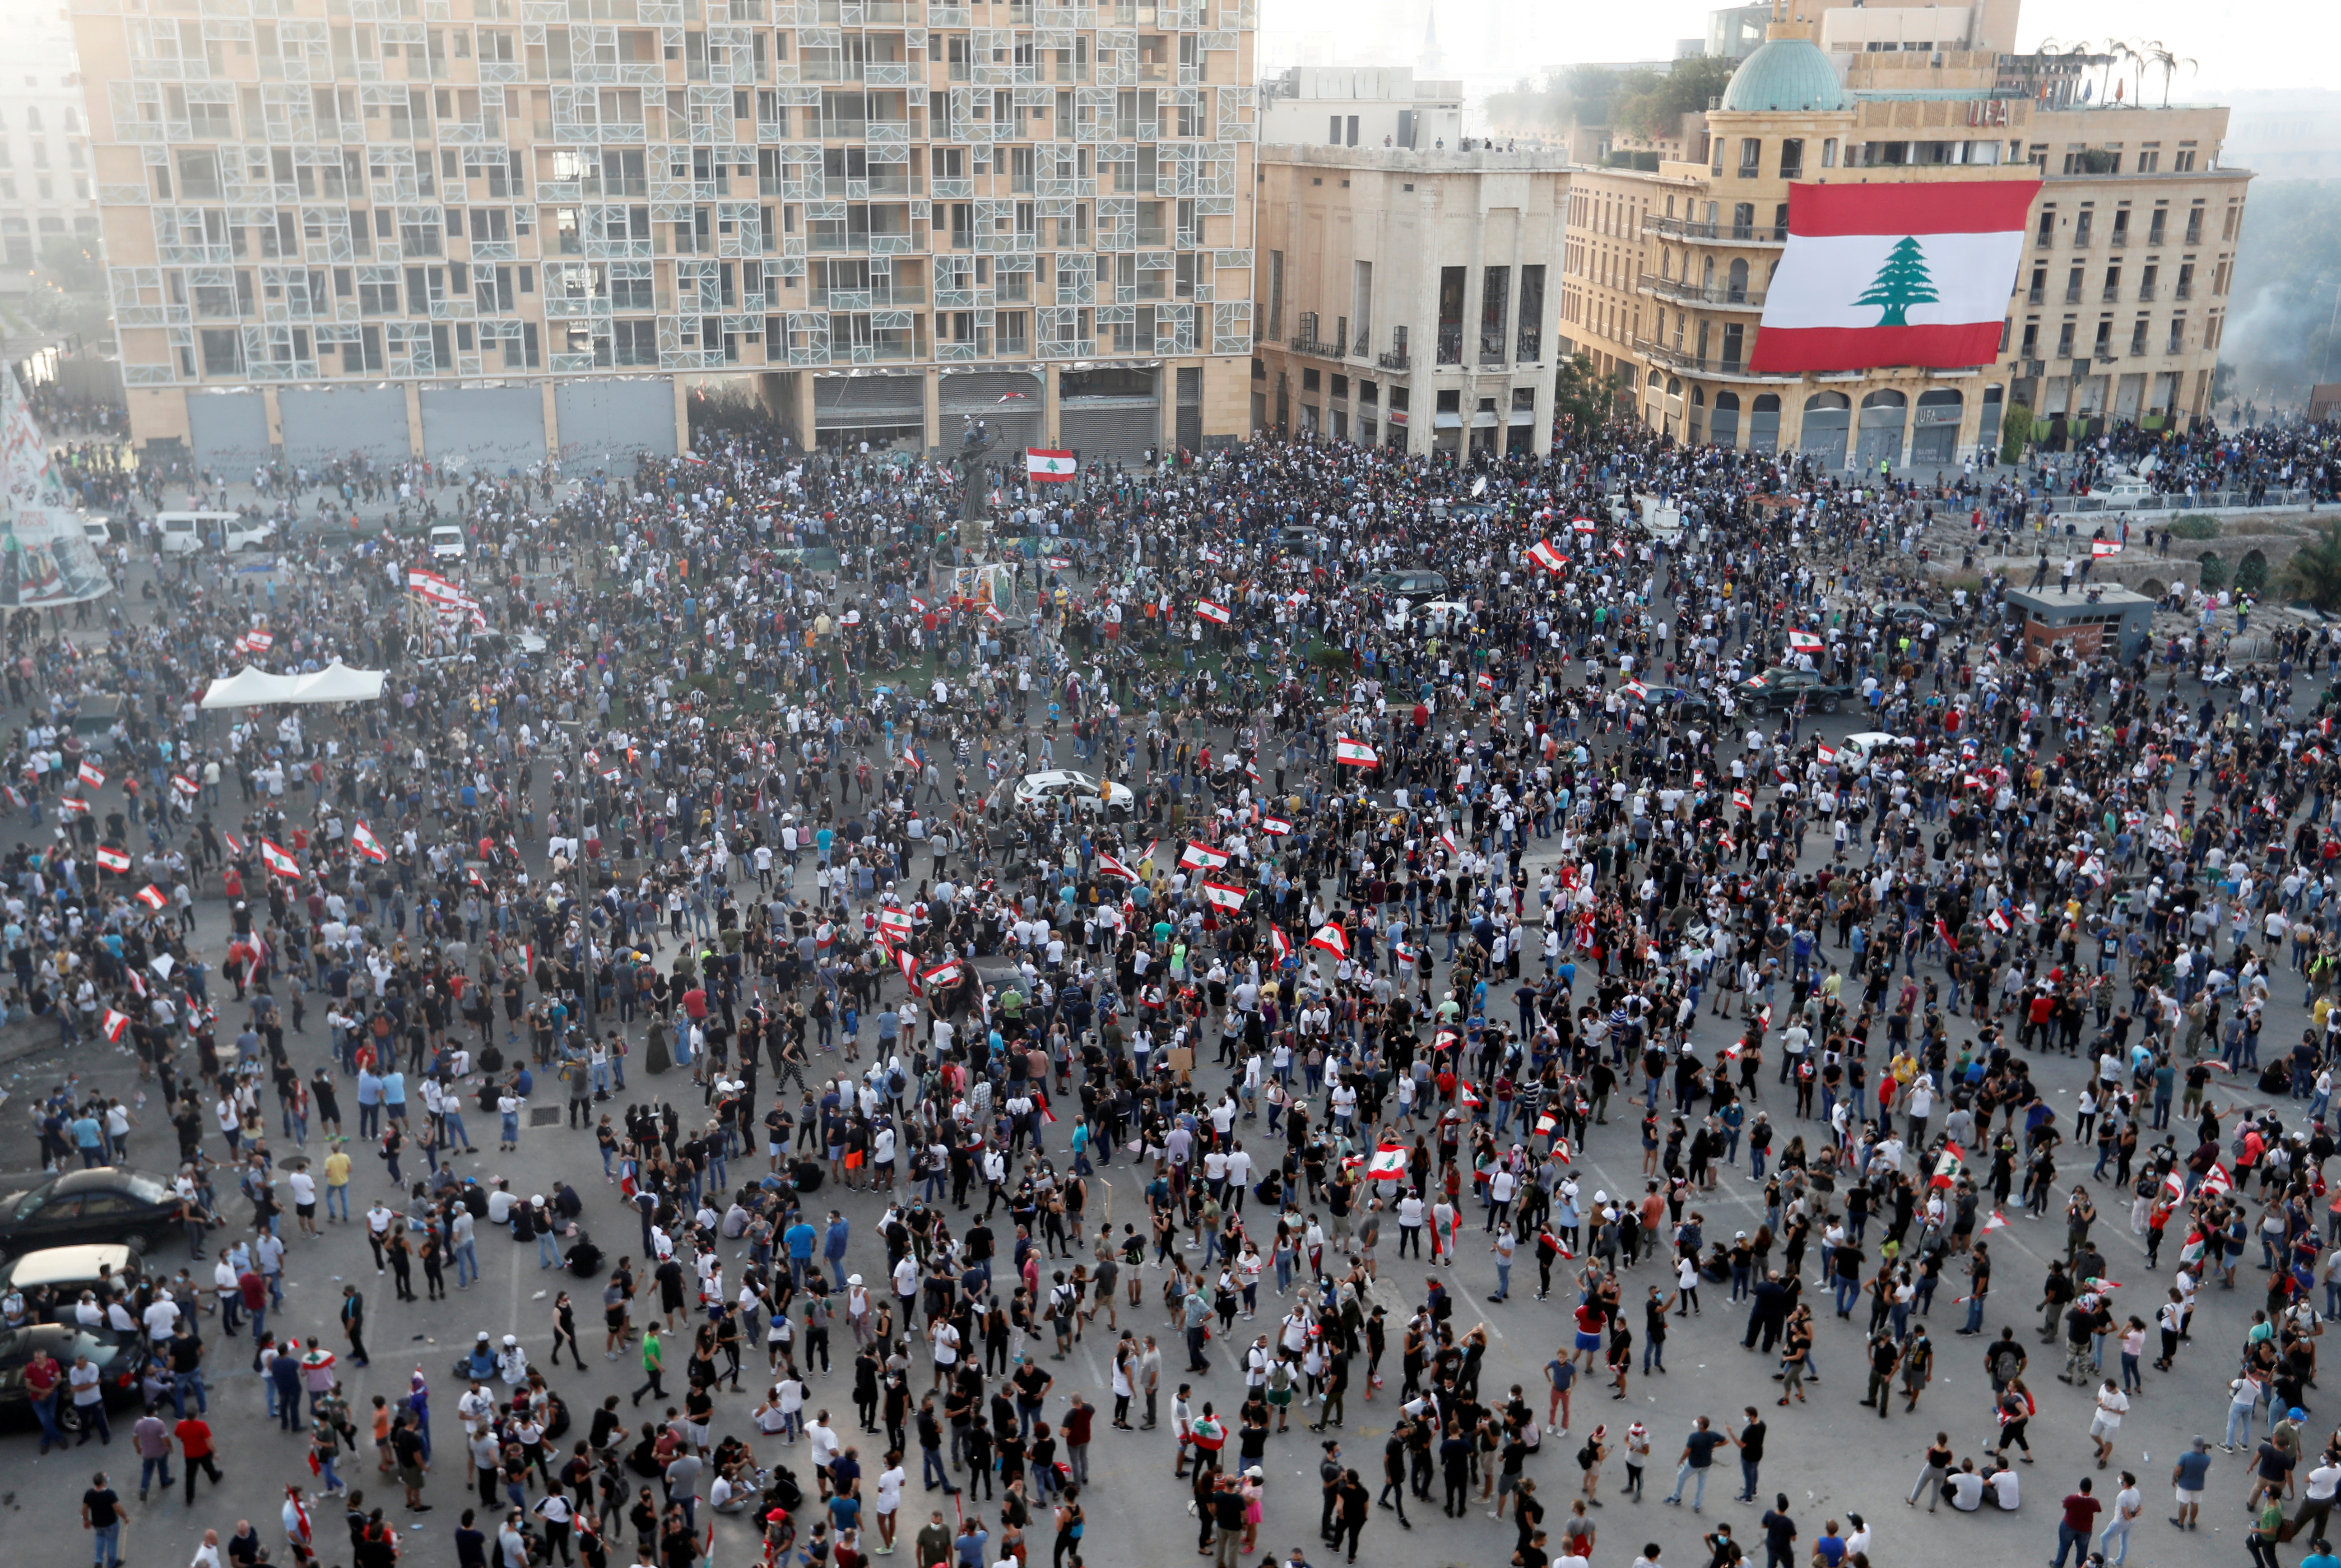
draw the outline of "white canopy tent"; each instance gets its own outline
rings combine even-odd
[[[200,705],[206,710],[247,707],[290,701],[299,678],[273,675],[248,665],[235,676],[212,682]]]
[[[386,677],[384,672],[355,670],[336,661],[319,670],[304,675],[273,675],[248,665],[234,677],[214,681],[200,703],[206,710],[239,708],[281,704],[302,705],[377,700],[383,696]]]
[[[355,670],[336,660],[319,671],[297,678],[292,702],[305,704],[378,700],[384,693],[386,677],[384,672]]]

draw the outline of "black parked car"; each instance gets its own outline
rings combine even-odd
[[[143,1254],[151,1252],[178,1226],[179,1200],[166,1181],[130,1167],[100,1166],[67,1172],[35,1187],[0,1196],[0,1254],[14,1255],[32,1249],[77,1243],[122,1242]]]
[[[1849,683],[1831,681],[1817,672],[1782,667],[1769,670],[1741,683],[1738,697],[1742,706],[1771,712],[1785,711],[1802,698],[1810,710],[1832,714],[1858,690]]]
[[[134,1376],[134,1357],[110,1335],[58,1324],[44,1324],[0,1332],[0,1411],[26,1409],[30,1403],[22,1379],[36,1351],[45,1347],[63,1369],[70,1368],[77,1354],[85,1355],[101,1372],[100,1394],[109,1404],[119,1404],[130,1397],[124,1378]],[[61,1376],[56,1414],[62,1428],[70,1434],[78,1432],[82,1424]]]

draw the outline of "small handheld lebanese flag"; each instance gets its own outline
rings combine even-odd
[[[928,987],[957,984],[964,972],[958,959],[946,959],[924,971],[921,978],[921,995]]]
[[[1394,1142],[1386,1142],[1380,1145],[1367,1164],[1367,1174],[1370,1179],[1393,1180],[1405,1178],[1409,1171],[1409,1151],[1404,1145]]]
[[[1970,184],[1792,184],[1789,192],[1788,230],[1778,269],[1769,286],[1748,368],[1758,374],[1860,371],[1888,364],[1961,369],[1994,361],[2038,180],[2008,180]]]
[[[1200,881],[1200,889],[1205,899],[1216,908],[1230,910],[1240,908],[1247,895],[1243,888],[1206,878]]]
[[[1004,623],[1005,616],[995,603],[986,602],[982,608],[982,614],[988,620],[996,623]]]
[[[1272,836],[1289,836],[1292,831],[1292,825],[1289,820],[1279,817],[1263,815],[1259,821],[1259,826],[1263,833]]]
[[[1930,1180],[1930,1185],[1939,1188],[1948,1188],[1954,1186],[1964,1166],[1964,1151],[1956,1144],[1947,1140],[1939,1156]]]
[[[1337,763],[1340,765],[1365,768],[1379,768],[1379,756],[1373,747],[1345,736],[1337,738],[1335,751]]]
[[[105,1037],[110,1043],[118,1043],[132,1020],[128,1016],[109,1007],[105,1013],[103,1026]]]
[[[1199,558],[1212,564],[1221,564],[1225,559],[1220,551],[1210,546],[1202,546],[1198,551]]]
[[[1450,858],[1459,858],[1459,847],[1451,829],[1441,831],[1438,842]]]
[[[1648,690],[1646,686],[1638,680],[1629,680],[1619,688],[1621,695],[1639,701],[1648,698]]]
[[[1987,923],[1997,932],[2005,935],[2010,930],[2010,924],[2004,914],[1998,908],[1994,908],[1987,914]]]
[[[1131,882],[1141,879],[1136,873],[1112,856],[1101,852],[1097,855],[1097,871],[1101,875],[1117,877]]]
[[[1572,521],[1572,530],[1578,533],[1589,535],[1598,532],[1599,526],[1592,519],[1579,518]]]
[[[1231,620],[1231,613],[1228,607],[1211,600],[1198,599],[1195,613],[1200,618],[1222,625],[1228,625]]]
[[[923,990],[920,983],[918,967],[919,962],[917,955],[906,947],[896,948],[895,957],[897,966],[912,994],[923,996]]]
[[[1529,551],[1529,559],[1541,569],[1556,574],[1564,571],[1567,565],[1567,557],[1554,548],[1549,541],[1540,541]]]
[[[223,834],[226,847],[231,854],[240,858],[245,854],[248,847],[245,841],[234,833]]]
[[[913,922],[908,912],[898,908],[892,908],[880,910],[877,916],[878,928],[890,943],[899,943],[908,938],[913,931]]]
[[[1468,1079],[1458,1079],[1458,1095],[1460,1102],[1467,1109],[1477,1110],[1484,1108],[1484,1098]]]
[[[102,789],[106,781],[107,775],[85,759],[78,767],[76,776],[80,782],[91,789]]]
[[[199,786],[192,779],[182,774],[174,774],[171,779],[172,788],[178,792],[192,799],[199,794]]]
[[[68,812],[77,814],[87,814],[92,809],[91,802],[84,799],[69,796],[62,798],[59,802],[60,808]]]
[[[1993,1210],[1981,1228],[1987,1232],[2006,1227],[2008,1223],[2002,1213],[1997,1210]]]
[[[253,650],[266,652],[273,648],[273,634],[262,630],[253,630],[244,633],[244,640]]]
[[[1270,936],[1274,964],[1281,965],[1290,958],[1292,949],[1290,938],[1280,928],[1270,926]]]
[[[95,851],[95,858],[100,868],[118,873],[126,873],[131,868],[131,859],[125,851],[100,845]]]
[[[264,838],[259,842],[263,861],[269,870],[279,877],[297,879],[301,874],[298,860],[272,841]]]
[[[2120,541],[2101,540],[2092,541],[2092,558],[2102,558],[2113,556],[2121,552],[2125,547]]]
[[[1210,871],[1221,869],[1230,863],[1230,857],[1226,853],[1199,843],[1190,842],[1180,855],[1179,864],[1185,868]]]
[[[1743,811],[1752,811],[1752,799],[1746,790],[1735,790],[1732,796],[1732,803],[1735,808]]]
[[[1349,958],[1349,945],[1345,930],[1337,922],[1328,922],[1316,932],[1308,945],[1326,951],[1340,958]]]
[[[1816,754],[1817,759],[1823,765],[1833,764],[1837,759],[1838,754],[1835,749],[1825,744],[1817,746]]]
[[[1076,478],[1077,462],[1071,451],[1028,448],[1027,458],[1028,480],[1041,481],[1065,481]]]
[[[354,822],[351,837],[353,845],[364,858],[377,864],[387,862],[387,854],[384,846],[363,820]]]
[[[2232,1182],[2222,1166],[2215,1163],[2206,1175],[2201,1185],[2204,1191],[2216,1196],[2231,1190]]]
[[[159,912],[166,907],[167,898],[155,885],[150,883],[140,889],[134,896],[137,900],[151,910]]]
[[[1619,540],[1612,540],[1608,547],[1610,553],[1619,560],[1625,560],[1628,556],[1628,551],[1623,541]]]
[[[1788,645],[1792,651],[1818,652],[1824,647],[1821,638],[1808,632],[1792,630],[1788,633]]]

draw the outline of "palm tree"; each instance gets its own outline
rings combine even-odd
[[[2284,568],[2285,572],[2300,596],[2321,608],[2341,607],[2341,523],[2329,523],[2319,537],[2301,549]]]
[[[2148,45],[2145,64],[2163,71],[2165,82],[2162,107],[2168,107],[2171,84],[2177,69],[2183,66],[2194,73],[2200,64],[2194,58],[2177,55],[2157,39]]]
[[[2097,61],[2103,68],[2098,95],[2101,104],[2107,101],[2111,94],[2114,75],[2121,65],[2134,56],[2128,45],[2119,39],[2109,39]]]

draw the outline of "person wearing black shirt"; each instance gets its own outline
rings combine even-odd
[[[95,1568],[117,1568],[121,1561],[119,1543],[122,1517],[119,1497],[107,1484],[106,1474],[97,1472],[82,1497],[82,1515],[85,1527],[93,1532]]]
[[[454,1535],[456,1556],[456,1568],[487,1568],[484,1533],[475,1527],[475,1510],[466,1508],[463,1513]]]

